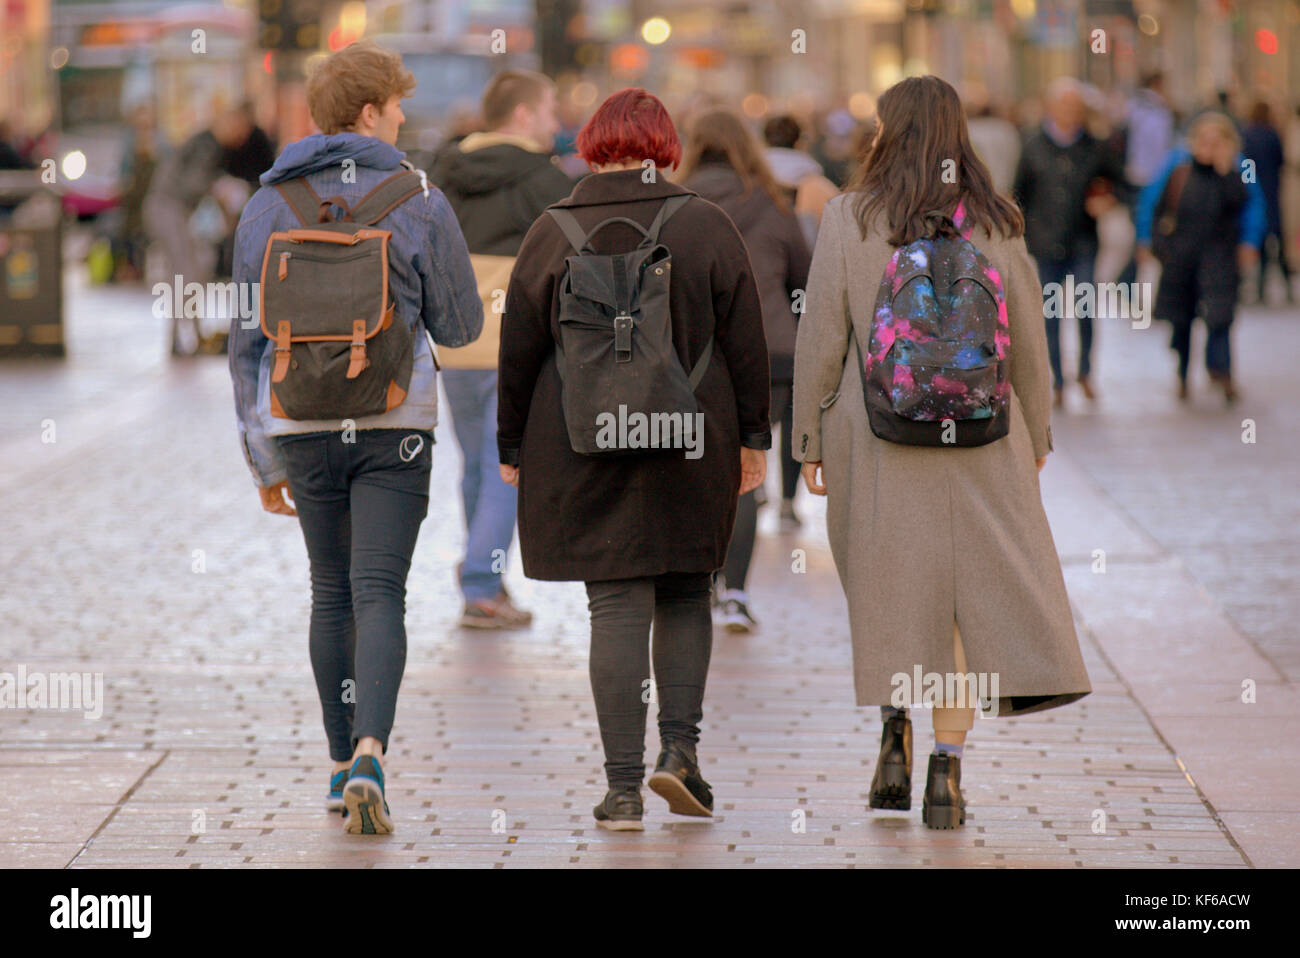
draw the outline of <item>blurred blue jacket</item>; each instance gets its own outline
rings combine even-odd
[[[415,332],[415,356],[408,395],[398,407],[380,415],[356,418],[356,428],[411,428],[431,431],[437,423],[437,386],[433,356],[425,330],[439,346],[458,347],[477,339],[483,326],[482,305],[466,244],[455,215],[441,190],[427,185],[423,193],[413,196],[375,224],[392,232],[389,251],[390,291],[398,315]],[[262,185],[245,206],[236,232],[233,279],[238,284],[258,284],[266,245],[271,232],[301,227],[300,222],[274,185],[303,175],[322,200],[340,195],[350,206],[404,165],[404,153],[376,138],[350,133],[312,135],[287,146],[271,169],[260,177]],[[258,487],[269,486],[286,479],[284,461],[273,437],[291,433],[342,430],[340,421],[294,421],[270,415],[269,379],[273,345],[261,331],[259,315],[231,320],[229,359],[241,445]],[[259,297],[252,296],[255,315]]]

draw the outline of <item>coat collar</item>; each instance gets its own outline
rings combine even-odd
[[[594,206],[661,198],[694,192],[666,179],[661,170],[656,172],[655,182],[642,182],[642,169],[634,169],[589,174],[576,184],[570,196],[552,205],[563,207]]]

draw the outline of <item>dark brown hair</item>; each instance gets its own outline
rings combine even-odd
[[[749,132],[740,116],[730,109],[722,108],[705,109],[692,117],[688,131],[686,148],[681,167],[675,178],[677,182],[685,182],[707,158],[724,159],[739,176],[747,193],[756,186],[768,194],[781,210],[789,212],[789,204],[784,193],[778,185],[756,138]]]
[[[935,212],[951,216],[959,200],[964,200],[967,222],[983,227],[992,235],[999,232],[1010,238],[1024,234],[1024,216],[1013,202],[995,192],[989,172],[972,148],[962,106],[955,88],[936,76],[909,77],[886,90],[878,100],[878,119],[883,131],[873,145],[868,144],[844,192],[856,194],[853,208],[864,241],[877,214],[884,214],[891,245],[900,246],[932,233]],[[945,169],[951,169],[953,182],[944,182]]]
[[[541,101],[547,90],[555,87],[553,81],[544,74],[522,70],[505,70],[495,75],[488,85],[482,97],[480,113],[486,130],[495,130],[509,122],[517,105],[524,104],[535,108]]]

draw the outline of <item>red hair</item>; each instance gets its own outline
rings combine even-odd
[[[626,88],[609,96],[601,105],[578,134],[575,145],[583,159],[595,166],[628,161],[651,159],[657,168],[675,169],[681,160],[682,148],[674,125],[662,101],[642,88]]]

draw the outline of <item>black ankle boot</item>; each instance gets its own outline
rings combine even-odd
[[[655,770],[648,782],[649,788],[668,801],[670,812],[697,817],[712,817],[713,797],[710,786],[701,776],[696,756],[693,749],[676,744],[668,744],[660,753]]]
[[[952,829],[965,824],[965,803],[960,789],[961,773],[960,758],[949,753],[934,752],[930,755],[926,787],[923,802],[922,820],[928,827],[936,829]]]
[[[912,732],[911,722],[904,712],[893,716],[885,722],[881,742],[881,747],[871,785],[869,808],[909,810],[911,806]]]

